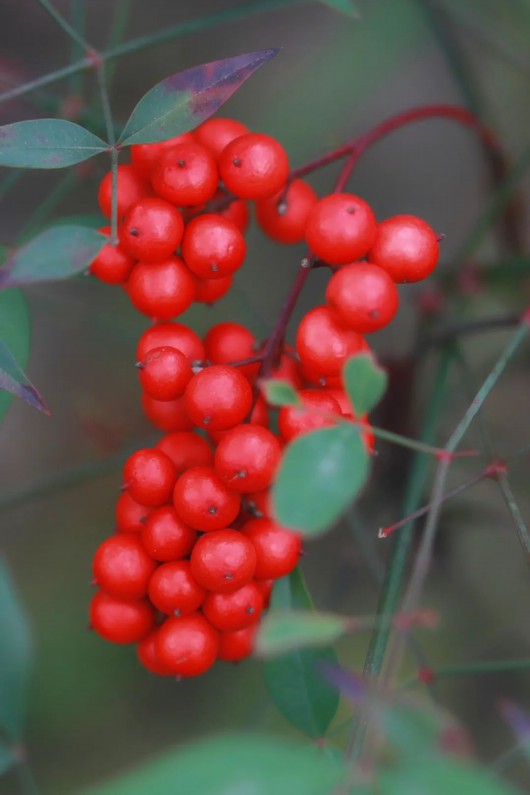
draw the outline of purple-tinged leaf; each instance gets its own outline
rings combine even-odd
[[[65,279],[85,271],[108,240],[105,236],[93,229],[87,227],[74,225],[62,225],[50,228],[37,236],[9,256],[0,271],[0,289],[13,286],[27,285],[41,282]]]
[[[214,114],[255,71],[277,54],[278,49],[268,49],[211,62],[179,72],[163,80],[145,94],[135,107],[120,137],[119,143],[123,146],[134,144],[160,142],[190,130]]]
[[[502,701],[499,707],[501,713],[504,719],[509,725],[518,741],[522,744],[529,746],[530,742],[530,715],[512,702],[508,701]]]
[[[8,347],[14,357],[21,367],[25,368],[28,362],[30,346],[30,326],[28,306],[22,291],[14,289],[0,291],[0,337]],[[12,403],[13,396],[5,391],[0,391],[0,421]]]
[[[366,682],[361,675],[343,669],[337,664],[329,663],[325,663],[321,666],[320,670],[325,679],[335,686],[344,696],[359,705],[365,703],[367,694],[367,687]]]
[[[0,339],[0,389],[7,391],[20,398],[33,407],[49,415],[50,412],[38,391],[29,380],[16,361],[8,347],[3,340]]]
[[[63,168],[86,160],[108,149],[108,145],[101,139],[79,125],[69,121],[58,119],[40,119],[18,122],[0,127],[0,165],[11,167],[47,169]]]

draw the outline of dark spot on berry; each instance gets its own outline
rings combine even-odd
[[[277,206],[277,212],[279,216],[282,216],[286,214],[288,209],[288,203],[284,200],[280,200],[280,201]]]
[[[251,615],[254,613],[254,609],[250,604],[248,607],[247,605],[246,612],[247,614]]]
[[[216,515],[217,514],[217,510],[216,506],[213,505],[208,508],[208,513],[212,515]]]
[[[178,166],[182,168],[184,168],[186,165],[186,161],[182,159],[178,160]]]
[[[355,214],[356,210],[357,209],[353,206],[349,206],[347,209],[347,213],[352,215]]]
[[[225,575],[225,579],[230,581],[231,580],[233,579],[233,574],[231,572],[227,572]]]
[[[203,423],[205,426],[210,424],[211,420],[211,418],[210,416],[206,416],[203,421]]]
[[[129,230],[129,234],[134,237],[140,236],[139,235],[140,233],[138,229],[137,228],[133,228]]]
[[[379,310],[374,310],[376,309],[372,310],[369,313],[370,318],[375,319],[377,319],[380,315],[380,314]]]
[[[219,266],[217,262],[212,262],[210,268],[210,269],[213,273],[217,273],[219,269]]]
[[[179,617],[180,617],[181,613],[181,611],[177,609],[177,610],[174,611],[174,616]]]
[[[233,159],[233,165],[236,167],[240,167],[242,164],[242,162],[240,158],[237,157]]]

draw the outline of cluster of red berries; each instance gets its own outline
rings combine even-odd
[[[138,340],[137,356],[144,413],[165,434],[154,448],[138,450],[124,465],[124,489],[116,504],[116,533],[99,545],[92,568],[98,589],[91,602],[90,625],[105,639],[119,643],[137,643],[139,660],[149,670],[160,675],[193,676],[204,672],[218,659],[237,662],[250,654],[259,617],[266,607],[274,580],[289,574],[299,561],[301,536],[280,526],[271,516],[269,494],[285,445],[301,434],[350,417],[365,424],[365,445],[372,450],[373,440],[366,417],[356,418],[339,376],[346,359],[368,348],[363,334],[378,330],[391,321],[399,305],[395,282],[418,281],[434,269],[438,255],[436,236],[427,224],[413,216],[398,216],[378,225],[368,204],[354,195],[339,193],[320,199],[303,179],[289,180],[289,163],[281,144],[267,135],[251,133],[237,120],[216,118],[168,142],[131,146],[131,164],[118,167],[117,195],[119,243],[107,243],[91,266],[91,272],[103,281],[124,286],[135,308],[155,321]],[[271,356],[246,327],[234,322],[218,323],[201,339],[192,329],[174,320],[195,301],[212,303],[226,293],[246,254],[244,234],[249,222],[248,200],[253,200],[259,225],[272,239],[286,244],[306,240],[314,257],[336,269],[327,287],[326,304],[312,309],[299,324],[295,350],[285,344]],[[264,375],[288,381],[299,393],[300,405],[282,407],[277,416],[277,433],[269,430],[271,408],[261,390]],[[111,216],[111,174],[107,174],[100,185],[99,202],[104,215]]]

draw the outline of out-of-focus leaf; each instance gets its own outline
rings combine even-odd
[[[386,390],[388,379],[386,371],[379,366],[372,355],[368,353],[363,353],[352,357],[345,363],[342,374],[344,385],[355,412],[359,416],[371,411],[381,398]]]
[[[272,405],[279,406],[287,406],[300,405],[301,401],[295,389],[287,381],[280,379],[269,379],[263,382],[262,391],[267,402]]]
[[[38,391],[29,380],[14,358],[7,345],[0,338],[0,389],[5,390],[20,398],[33,407],[47,414],[51,413],[47,407]]]
[[[295,650],[300,648],[322,646],[337,640],[348,630],[349,622],[347,618],[333,614],[295,610],[276,610],[272,609],[261,623],[256,642],[256,652],[259,657],[270,657]]]
[[[14,289],[0,292],[0,337],[9,348],[13,356],[22,367],[26,367],[29,356],[30,336],[29,315],[26,301],[22,292]],[[8,392],[0,391],[0,421],[14,398]]]
[[[501,712],[505,720],[509,725],[513,732],[517,740],[527,757],[530,757],[530,715],[514,703],[505,700],[500,707]]]
[[[12,167],[47,169],[63,168],[86,160],[108,149],[108,145],[101,139],[79,125],[62,119],[40,119],[18,122],[0,127],[0,165]]]
[[[378,795],[447,795],[451,793],[466,795],[516,795],[517,791],[508,784],[500,781],[477,766],[460,762],[446,756],[418,754],[414,762],[386,771],[381,772],[377,778],[376,789]]]
[[[361,15],[359,11],[357,3],[352,0],[320,0],[320,2],[341,13],[354,18],[359,19]]]

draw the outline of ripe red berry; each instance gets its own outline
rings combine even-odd
[[[272,512],[271,505],[271,493],[269,488],[256,492],[245,495],[244,504],[251,515],[249,518],[261,518],[264,516],[270,516]]]
[[[303,381],[300,375],[300,371],[299,362],[297,361],[286,353],[282,353],[279,365],[271,371],[271,378],[279,380],[284,380],[296,389],[302,387]]]
[[[207,595],[202,606],[202,611],[206,617],[215,628],[223,632],[233,632],[244,628],[258,621],[263,609],[264,600],[261,589],[255,581],[251,581],[233,593],[211,593]]]
[[[213,464],[213,452],[207,440],[195,433],[189,432],[174,432],[166,435],[157,443],[156,447],[169,456],[175,465],[178,477],[188,468],[200,466],[208,466]]]
[[[126,282],[136,262],[134,258],[125,252],[119,244],[114,245],[106,243],[92,262],[89,269],[91,274],[102,281],[108,284],[122,284]],[[109,226],[98,229],[99,232],[106,235],[110,235],[111,229]]]
[[[217,656],[219,644],[219,635],[209,622],[198,612],[187,616],[179,617],[172,617],[166,620],[159,630],[156,642],[158,657],[163,666],[177,676],[191,677],[205,673],[214,663]]]
[[[206,595],[206,591],[198,584],[191,573],[190,562],[186,560],[181,560],[164,563],[156,569],[151,578],[149,585],[149,597],[154,607],[166,614],[185,615],[195,612],[201,605]]]
[[[170,676],[174,674],[169,669],[162,665],[159,658],[157,645],[158,629],[155,629],[140,641],[137,647],[137,656],[142,666],[151,673],[161,676]]]
[[[162,142],[147,144],[138,144],[130,146],[131,159],[135,170],[149,180],[150,180],[154,167],[162,156],[170,149],[176,145],[185,142],[192,142],[194,139],[192,132],[187,132]]]
[[[189,415],[197,426],[215,430],[223,430],[231,428],[243,421],[249,413],[252,407],[252,390],[248,381],[237,369],[222,365],[212,365],[195,374],[189,383],[184,394],[186,406]]]
[[[253,581],[259,589],[262,595],[264,602],[264,609],[268,609],[270,605],[270,601],[272,592],[274,585],[274,580],[270,579],[268,580],[255,580]]]
[[[368,452],[373,453],[374,449],[375,439],[368,421],[367,414],[363,414],[360,418],[356,415],[347,394],[343,388],[326,388],[321,394],[331,396],[336,400],[340,407],[341,412],[344,417],[358,419],[361,423],[360,431],[362,430],[361,436]]]
[[[301,538],[299,534],[287,530],[269,518],[261,518],[252,520],[243,526],[242,532],[252,543],[256,552],[256,561],[255,578],[260,579],[276,579],[287,575],[294,569],[299,560],[301,548]]]
[[[159,198],[146,198],[138,201],[129,208],[119,230],[120,243],[125,251],[137,259],[149,262],[161,261],[169,257],[175,252],[181,241],[184,229],[184,223],[178,210],[171,203]]]
[[[117,529],[122,532],[138,532],[143,531],[150,509],[134,500],[126,490],[118,498],[115,509],[115,514]]]
[[[140,538],[136,535],[120,533],[108,538],[100,544],[95,554],[93,565],[93,575],[100,588],[106,592],[121,599],[140,599],[147,595],[149,580],[156,566],[155,561],[147,554]]]
[[[118,165],[117,176],[117,197],[118,219],[121,219],[132,205],[144,198],[152,195],[152,191],[148,182],[134,169],[131,164]],[[103,214],[109,219],[111,218],[112,204],[112,172],[108,172],[102,180],[99,187],[98,198],[99,205]]]
[[[214,158],[207,148],[194,141],[178,143],[162,155],[153,169],[151,180],[152,185],[156,193],[163,198],[179,206],[190,206],[199,205],[211,199],[217,190],[219,178],[217,166]]]
[[[185,389],[193,374],[190,362],[184,354],[175,348],[167,347],[151,349],[143,361],[138,363],[140,383],[147,394],[156,400],[162,401],[167,400],[173,400],[183,395]]]
[[[219,443],[215,454],[214,461],[215,468],[219,476],[228,487],[240,493],[249,493],[267,488],[273,481],[281,456],[281,447],[276,437],[268,430],[258,425],[244,424],[229,430]]]
[[[200,303],[213,304],[225,295],[230,289],[233,283],[233,276],[228,276],[215,279],[196,279],[196,293],[195,300]]]
[[[239,269],[243,263],[246,252],[246,242],[239,228],[231,221],[216,213],[207,213],[191,220],[186,226],[182,243],[182,254],[187,266],[198,278],[209,279],[229,276]]]
[[[207,360],[213,364],[228,364],[246,359],[255,356],[257,343],[255,336],[244,325],[234,322],[223,322],[212,326],[204,338],[204,344]],[[254,377],[259,372],[260,362],[246,365],[237,368],[239,372],[249,378]]]
[[[253,578],[256,566],[257,555],[253,545],[245,535],[230,528],[211,532],[200,537],[191,554],[191,569],[195,578],[206,590],[221,593],[229,593],[237,590],[249,582]]]
[[[326,291],[326,299],[339,321],[358,333],[364,334],[377,331],[388,325],[395,315],[399,305],[399,295],[394,282],[385,270],[369,262],[360,262],[351,264],[339,269],[331,278]]]
[[[207,148],[215,159],[218,159],[226,146],[234,139],[249,132],[248,128],[242,123],[234,119],[219,117],[207,119],[194,130],[194,137],[201,145]]]
[[[200,338],[194,331],[184,324],[175,322],[155,324],[142,333],[137,346],[136,357],[138,361],[143,361],[146,357],[150,350],[161,347],[173,347],[185,354],[191,362],[205,360],[205,352],[203,344]]]
[[[146,416],[153,425],[164,432],[178,432],[191,430],[194,426],[193,422],[188,414],[185,403],[184,396],[171,400],[160,401],[153,398],[144,392],[142,395],[142,407]]]
[[[349,263],[366,255],[375,240],[377,226],[375,217],[369,205],[363,200],[351,194],[339,193],[326,196],[313,205],[308,216],[306,230],[306,240],[312,252],[318,257],[328,263],[337,265]]]
[[[274,195],[256,203],[256,218],[263,231],[273,240],[286,244],[294,244],[304,240],[309,212],[318,199],[317,194],[309,184],[300,179],[295,179],[289,185],[286,191],[282,189]]]
[[[257,623],[236,632],[224,633],[220,634],[218,653],[218,659],[229,662],[238,662],[248,657],[252,654],[256,634],[258,626]]]
[[[346,360],[353,355],[363,350],[365,344],[362,335],[338,323],[332,311],[327,306],[318,306],[305,315],[299,325],[296,338],[296,348],[302,364],[310,368],[323,376],[339,375]]]
[[[152,630],[155,622],[155,613],[153,608],[146,599],[138,600],[126,600],[118,598],[103,592],[97,592],[91,600],[89,613],[90,627],[102,637],[113,643],[131,643],[138,642]]]
[[[194,300],[196,292],[196,281],[184,262],[178,257],[174,256],[160,262],[138,262],[133,269],[127,286],[127,290],[132,304],[137,310],[151,318],[159,320],[171,320],[186,311],[191,305]]]
[[[176,468],[170,458],[161,451],[154,448],[145,448],[137,451],[128,458],[124,467],[124,481],[131,497],[141,504],[149,506],[158,506],[166,503],[170,500],[176,477]]]
[[[219,168],[222,179],[228,190],[235,195],[242,198],[256,200],[264,199],[274,194],[284,186],[289,174],[289,164],[286,152],[279,142],[270,136],[260,133],[248,133],[235,139],[225,147],[219,159]]]
[[[221,216],[235,224],[242,233],[243,235],[247,230],[250,223],[250,213],[247,202],[242,199],[237,199],[230,202],[228,206],[219,211]]]
[[[240,496],[232,490],[227,488],[212,467],[201,466],[190,468],[180,476],[176,483],[173,495],[174,506],[179,517],[191,527],[203,532],[219,530],[226,527],[237,517],[240,506]]]
[[[172,506],[168,505],[153,509],[143,527],[141,539],[147,553],[156,561],[173,561],[181,559],[190,554],[197,538],[197,532],[186,525],[178,516]]]
[[[336,422],[331,415],[341,415],[340,405],[330,393],[319,390],[311,389],[305,389],[298,393],[303,406],[285,406],[280,409],[278,420],[279,430],[285,441],[290,441],[300,435],[321,428],[331,426]]]
[[[426,222],[417,217],[409,215],[398,215],[381,222],[378,227],[375,240],[369,253],[369,258],[386,271],[395,282],[402,283],[416,282],[426,278],[435,269],[439,256],[439,246],[435,232]]]

